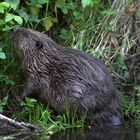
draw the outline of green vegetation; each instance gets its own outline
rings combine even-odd
[[[140,46],[139,38],[140,34],[138,29],[139,27],[140,12],[138,6],[140,2],[131,0],[118,0],[76,0],[27,0],[23,1],[19,0],[6,0],[0,3],[0,34],[1,32],[0,41],[0,90],[1,88],[0,97],[0,112],[4,111],[4,113],[8,110],[10,115],[19,120],[23,120],[29,122],[33,122],[49,129],[63,129],[69,127],[78,127],[83,126],[84,119],[82,120],[78,120],[74,118],[70,121],[67,116],[60,116],[54,117],[52,111],[47,108],[35,100],[27,98],[26,101],[22,105],[22,109],[19,111],[20,106],[18,100],[19,96],[22,92],[24,80],[24,77],[22,73],[20,61],[19,61],[9,40],[9,33],[11,29],[17,26],[21,26],[28,27],[45,32],[60,44],[77,49],[80,49],[100,58],[108,65],[122,98],[122,103],[125,117],[135,121],[135,120],[140,121],[140,79],[139,74],[140,68],[139,66],[140,50],[138,46]],[[3,110],[4,105],[6,108]]]
[[[5,99],[0,100],[0,113],[4,112],[3,111],[3,107],[7,104],[7,101],[8,97],[3,98]]]
[[[26,122],[30,122],[31,123],[37,124],[42,128],[47,128],[48,132],[49,130],[53,131],[52,130],[58,131],[57,130],[69,128],[74,127],[83,127],[84,125],[84,118],[80,120],[77,118],[73,116],[71,120],[68,113],[65,115],[55,115],[54,117],[54,112],[47,107],[43,105],[42,104],[37,102],[37,100],[31,98],[27,98],[24,100],[26,101],[21,103],[22,109],[21,111],[16,113],[13,117],[15,118],[17,117]]]
[[[136,120],[137,123],[138,121],[140,125],[140,120],[139,122],[140,118],[140,86],[137,86],[135,89],[135,91],[131,100],[130,101],[130,97],[128,96],[122,96],[121,100],[122,98],[122,103],[124,110],[124,115],[130,119],[132,121]],[[137,98],[136,100],[134,96],[138,97]]]

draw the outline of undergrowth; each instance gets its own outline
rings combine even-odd
[[[23,121],[39,125],[41,128],[46,129],[49,131],[53,131],[62,130],[67,128],[71,128],[76,127],[76,128],[83,127],[85,122],[85,121],[84,117],[80,119],[78,119],[74,114],[72,118],[69,117],[69,113],[66,113],[66,115],[58,115],[54,114],[53,110],[48,109],[50,108],[42,104],[37,102],[37,100],[30,98],[25,98],[25,101],[21,103],[21,105],[22,109],[18,112],[15,112],[13,116],[12,117]]]

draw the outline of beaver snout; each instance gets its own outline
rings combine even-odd
[[[12,29],[11,30],[10,37],[11,41],[14,41],[16,37],[17,36],[18,36],[17,32],[19,29],[19,27],[17,27]]]
[[[27,30],[23,29],[25,28],[19,27],[15,27],[17,28],[13,28],[11,32],[10,37],[11,41],[15,41],[16,39],[16,41],[20,39],[21,37],[23,40],[23,36],[25,38],[28,38],[28,34]]]
[[[12,32],[15,32],[20,29],[20,27],[16,27],[12,29]]]

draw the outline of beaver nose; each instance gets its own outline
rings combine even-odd
[[[16,27],[12,29],[11,28],[10,38],[12,41],[15,37],[16,35],[17,37],[17,32],[19,28],[20,27]]]
[[[19,28],[20,27],[16,27],[12,29],[12,32],[16,32]]]

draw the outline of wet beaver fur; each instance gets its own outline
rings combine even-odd
[[[99,125],[121,125],[123,122],[123,116],[122,109],[119,98],[112,80],[111,76],[109,72],[105,66],[99,59],[79,50],[76,50],[59,46],[59,45],[46,35],[31,29],[21,28],[16,28],[12,31],[11,36],[13,43],[19,54],[22,60],[22,64],[27,80],[24,88],[22,97],[30,96],[39,99],[53,108],[59,113],[66,113],[68,109],[71,114],[75,114],[78,116],[86,115],[87,120],[93,123],[97,123]]]

